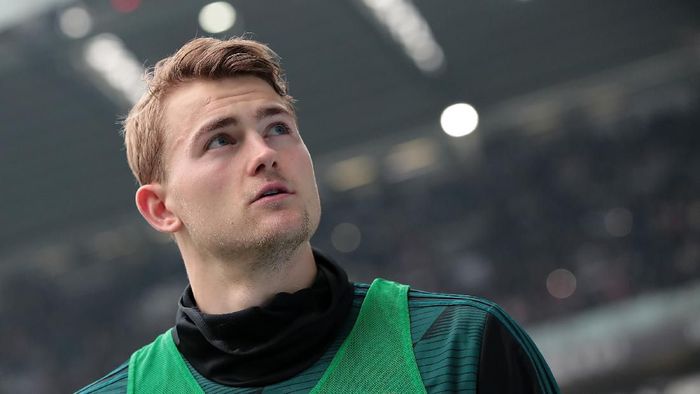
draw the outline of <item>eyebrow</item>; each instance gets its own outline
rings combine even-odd
[[[206,123],[198,129],[192,139],[194,141],[200,138],[201,136],[209,134],[217,130],[236,125],[239,123],[239,119],[234,116],[223,116],[225,117],[216,118]],[[259,108],[255,114],[255,120],[259,121],[267,117],[271,117],[280,114],[294,117],[290,110],[280,105],[273,105]]]
[[[292,113],[286,108],[282,106],[278,105],[263,107],[257,110],[255,117],[257,122],[265,118],[281,114],[293,117]]]

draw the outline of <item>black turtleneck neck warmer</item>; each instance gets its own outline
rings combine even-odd
[[[180,300],[173,337],[178,349],[195,369],[206,378],[224,385],[238,387],[262,386],[276,383],[288,379],[309,367],[320,358],[343,324],[352,306],[353,289],[344,270],[314,250],[314,257],[318,268],[315,280],[311,287],[292,293],[279,293],[265,306],[250,308],[228,314],[214,315],[201,312],[197,306],[191,288],[187,287]]]

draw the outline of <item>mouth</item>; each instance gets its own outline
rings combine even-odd
[[[287,195],[294,194],[285,185],[279,182],[273,182],[265,185],[259,190],[255,197],[251,202],[252,203],[263,200],[274,200],[282,198]]]

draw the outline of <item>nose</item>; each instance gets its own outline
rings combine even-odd
[[[256,133],[255,135],[248,139],[251,158],[248,164],[247,171],[249,175],[253,176],[267,170],[276,169],[277,167],[277,151],[269,146],[267,142],[263,137]]]

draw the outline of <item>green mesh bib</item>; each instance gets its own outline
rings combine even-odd
[[[378,278],[374,280],[361,307],[357,320],[352,330],[337,352],[330,365],[312,393],[425,393],[413,350],[411,335],[407,296],[408,286]]]
[[[408,286],[381,279],[375,279],[368,291],[353,329],[343,343],[324,374],[312,392],[318,393],[425,393],[413,351],[407,298]],[[182,392],[193,393],[203,393],[173,341],[172,334],[170,329],[155,339],[152,343],[135,352],[129,360],[128,393]]]
[[[133,353],[129,361],[127,388],[127,394],[140,393],[182,393],[205,394],[190,372],[183,358],[179,352],[172,338],[171,329],[160,335],[150,344]]]

